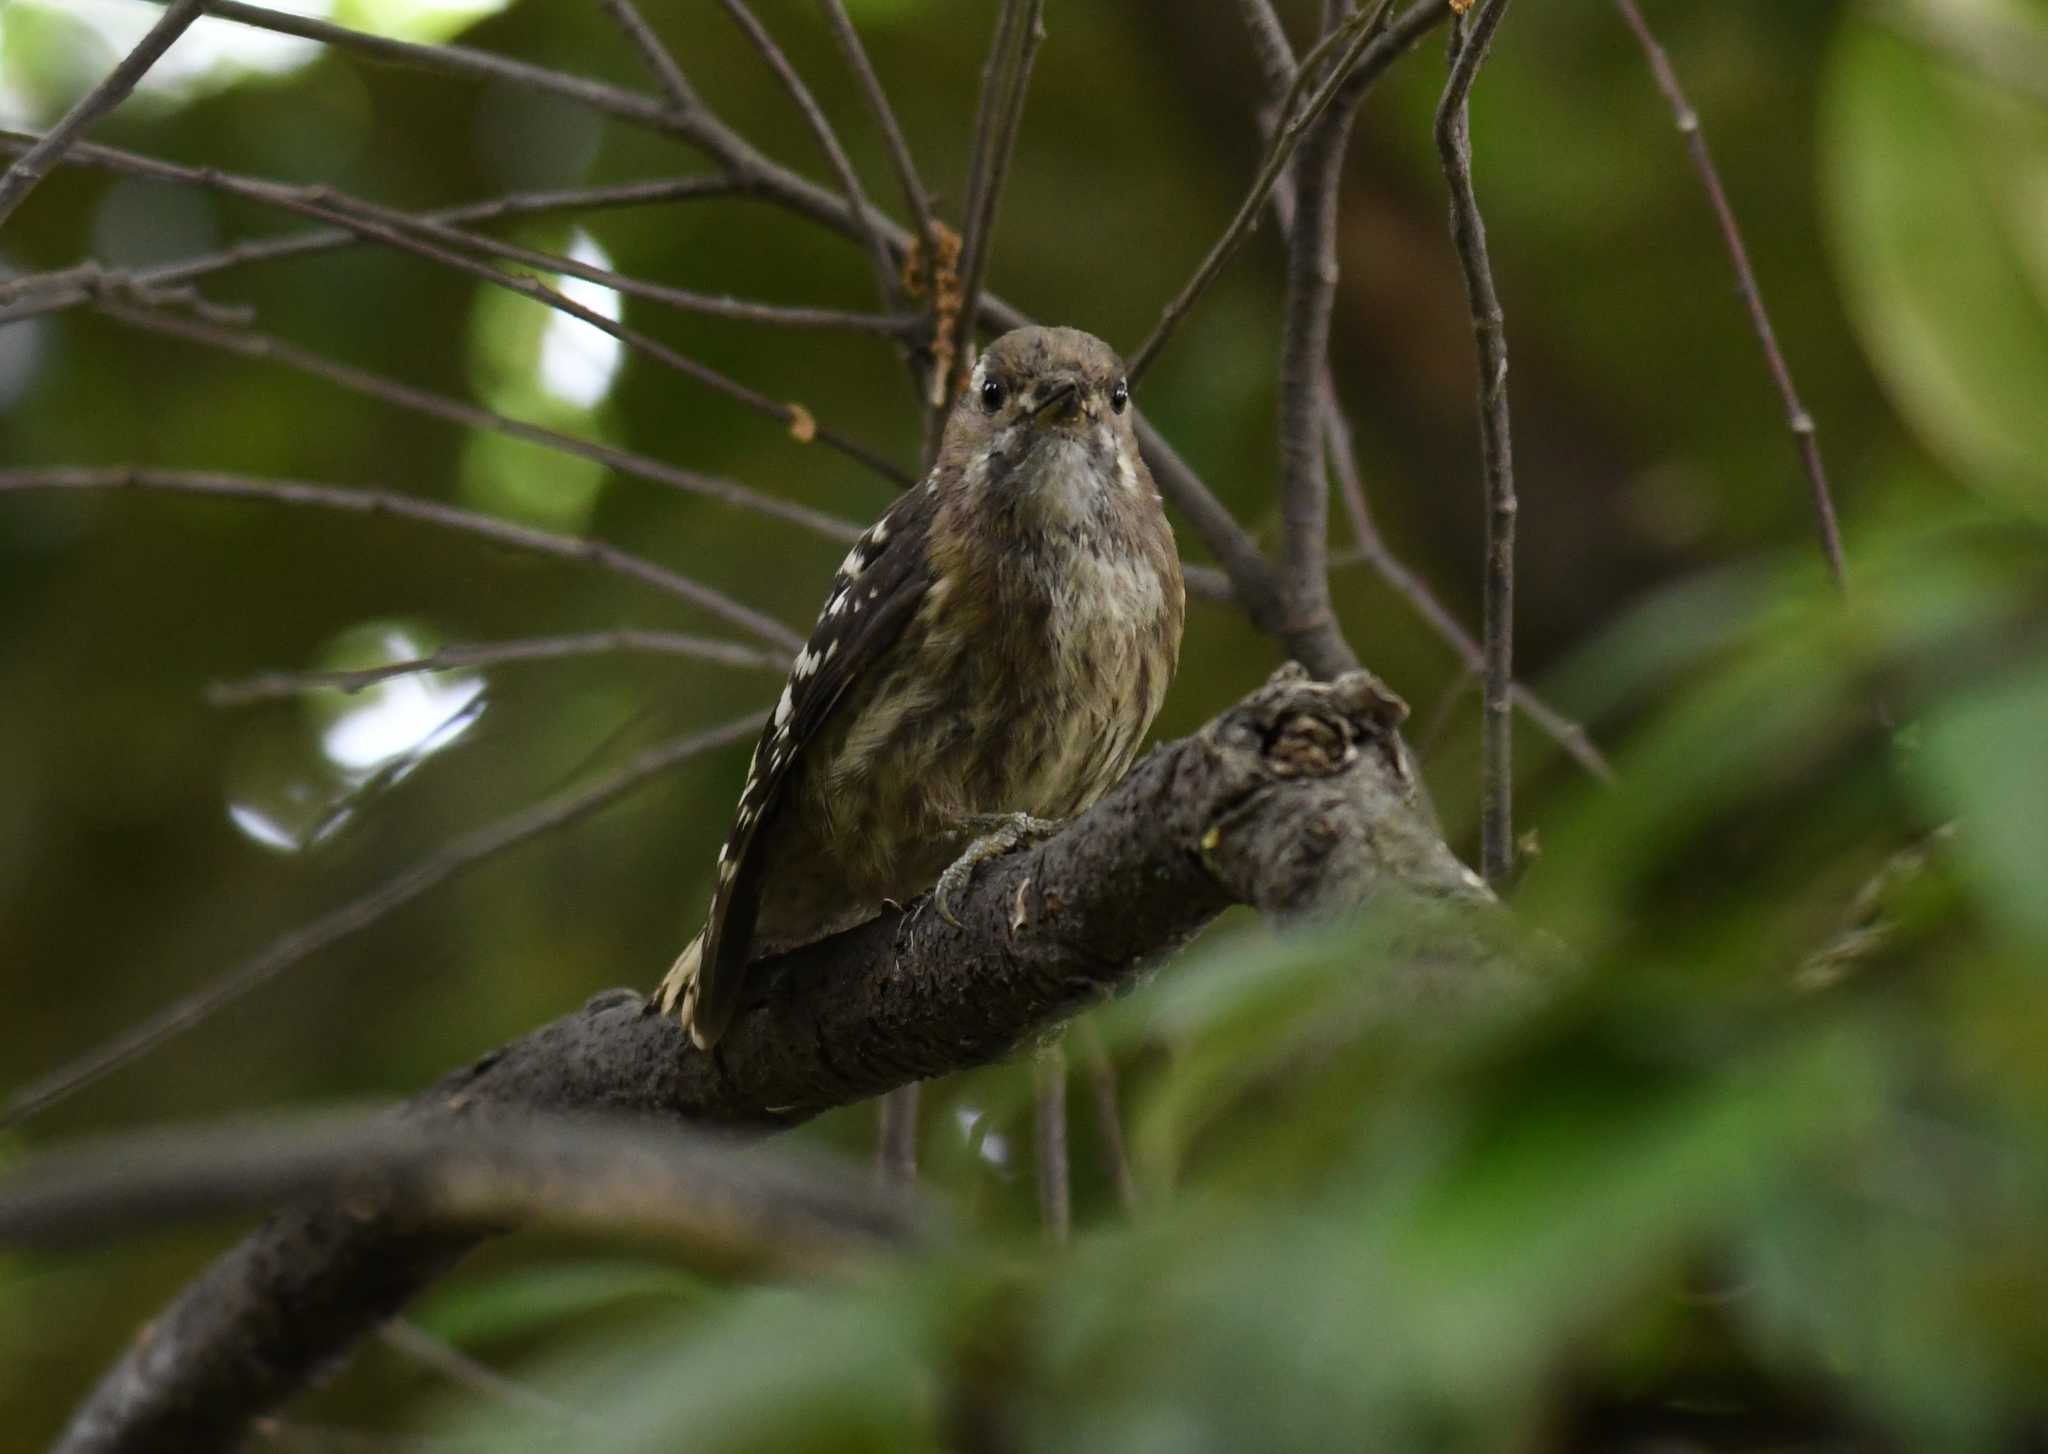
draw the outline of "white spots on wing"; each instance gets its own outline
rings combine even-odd
[[[823,656],[820,660],[820,664],[828,663],[833,655],[836,651],[839,644],[839,640],[835,639],[828,643]]]
[[[850,582],[858,579],[866,567],[867,561],[862,552],[865,541],[857,543],[850,549],[839,568],[840,574],[845,580]]]
[[[828,604],[826,611],[827,617],[836,616],[847,603],[847,593],[842,590],[834,595]]]
[[[737,865],[730,861],[724,861],[719,864],[719,877],[722,884],[729,884],[735,875]]]
[[[793,710],[793,699],[790,685],[785,685],[774,714],[774,725],[779,729],[783,728],[789,719]]]
[[[717,857],[717,863],[722,866],[728,861],[731,845],[728,841],[721,844]]]
[[[874,600],[878,598],[879,592],[879,587],[870,587],[867,593],[867,600]]]
[[[879,521],[872,526],[867,536],[867,543],[876,546],[882,545],[889,537],[886,521]]]
[[[797,658],[793,666],[793,675],[800,680],[813,674],[825,658],[810,648],[806,648]]]

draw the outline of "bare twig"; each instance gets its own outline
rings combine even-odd
[[[1035,1173],[1042,1233],[1055,1246],[1070,1241],[1072,1221],[1070,1168],[1068,1154],[1066,1085],[1067,1067],[1063,1044],[1056,1040],[1041,1047],[1033,1057],[1035,1155]]]
[[[1375,40],[1392,0],[1382,0],[1373,10],[1353,14],[1330,39],[1342,38],[1344,49],[1318,85],[1300,105],[1283,104],[1282,118],[1251,188],[1233,218],[1191,278],[1166,306],[1152,333],[1129,360],[1129,378],[1136,383],[1251,230],[1269,194],[1298,147],[1327,110]],[[1311,73],[1306,62],[1297,73],[1297,84]]]
[[[0,281],[0,306],[21,298],[32,298],[32,304],[0,314],[2,322],[89,302],[92,295],[87,285],[102,278],[150,289],[167,288],[247,264],[315,254],[362,245],[367,239],[343,228],[318,228],[271,238],[242,241],[218,252],[132,270],[111,270],[90,262],[61,270]],[[413,215],[421,220],[448,223],[485,223],[511,218],[742,195],[741,184],[722,177],[685,177],[550,191],[521,192]],[[91,149],[66,155],[67,163],[121,170],[121,153]],[[27,140],[0,132],[0,150],[17,149]]]
[[[975,137],[976,164],[963,229],[961,300],[955,330],[957,373],[963,375],[973,355],[977,323],[999,207],[1022,118],[1037,51],[1044,38],[1044,0],[1006,0],[985,71]]]
[[[931,1213],[910,1193],[867,1186],[834,1162],[753,1148],[745,1151],[674,1126],[650,1127],[644,1121],[591,1115],[420,1120],[383,1115],[311,1119],[297,1117],[182,1130],[157,1128],[43,1152],[0,1182],[0,1246],[79,1247],[196,1219],[317,1199],[345,1202],[368,1218],[394,1212],[430,1225],[497,1228],[523,1223],[657,1236],[711,1259],[774,1267],[812,1267],[852,1253],[920,1242],[935,1229]]]
[[[920,178],[913,155],[876,73],[841,0],[818,1],[850,70],[856,78],[880,128],[918,238],[929,239],[933,236],[933,214],[929,195]]]
[[[1127,1215],[1136,1213],[1140,1204],[1140,1196],[1124,1142],[1116,1069],[1099,1029],[1091,1018],[1083,1018],[1076,1026],[1095,1107],[1095,1114],[1105,1169],[1115,1189],[1119,1204]]]
[[[1846,566],[1837,517],[1817,441],[1815,421],[1802,404],[1767,311],[1732,208],[1713,161],[1696,112],[1692,109],[1668,58],[1633,0],[1615,0],[1618,10],[1642,48],[1656,82],[1670,106],[1705,191],[1735,271],[1738,288],[1783,405],[1807,482],[1823,553],[1838,588],[1847,590]]]
[[[821,425],[801,405],[775,400],[592,308],[583,305],[535,278],[507,273],[454,248],[475,247],[488,253],[505,250],[505,245],[362,201],[325,187],[301,188],[223,173],[217,169],[184,167],[131,153],[119,153],[123,168],[137,174],[206,187],[341,226],[365,237],[521,295],[591,325],[633,351],[690,378],[764,416],[778,420],[800,441],[815,439],[897,483],[909,483],[909,476],[871,449]],[[549,257],[548,268],[558,270],[572,260]],[[113,149],[93,148],[106,157]]]
[[[120,104],[148,71],[205,10],[204,0],[174,0],[131,52],[119,62],[106,78],[81,97],[38,143],[20,156],[0,177],[0,226],[96,120]]]
[[[759,53],[798,110],[826,158],[868,242],[876,275],[877,293],[885,307],[895,308],[900,300],[900,285],[887,241],[851,161],[824,112],[788,57],[743,0],[721,0],[723,7]]]
[[[878,1125],[876,1172],[881,1181],[902,1186],[912,1186],[917,1180],[918,1137],[921,1084],[914,1081],[887,1093],[878,1099]]]
[[[1324,426],[1330,465],[1354,533],[1354,550],[1395,593],[1400,596],[1458,656],[1465,670],[1460,681],[1478,676],[1484,665],[1483,649],[1420,576],[1394,554],[1379,531],[1368,505],[1350,431],[1326,372]],[[1597,780],[1611,785],[1616,779],[1613,768],[1582,725],[1552,707],[1526,685],[1517,681],[1512,688],[1513,705]]]
[[[1463,274],[1477,348],[1481,453],[1487,506],[1482,685],[1483,721],[1481,830],[1482,870],[1489,882],[1500,887],[1512,869],[1512,651],[1516,501],[1513,473],[1504,317],[1493,280],[1483,224],[1472,179],[1468,102],[1471,88],[1509,0],[1483,0],[1476,13],[1454,24],[1451,72],[1437,112],[1435,134],[1450,196],[1452,237]]]
[[[621,29],[676,110],[680,112],[697,112],[703,109],[702,104],[670,50],[662,43],[631,0],[599,0],[599,7]]]
[[[588,1417],[565,1403],[520,1383],[408,1320],[398,1317],[385,1325],[378,1336],[397,1353],[433,1371],[458,1386],[498,1404],[561,1422],[572,1422]]]
[[[794,652],[804,639],[786,626],[716,590],[606,542],[556,534],[387,490],[353,489],[216,472],[163,470],[141,467],[54,467],[0,471],[0,494],[63,490],[88,491],[139,490],[270,502],[369,515],[390,515],[468,534],[517,551],[590,564],[687,601],[778,646]]]
[[[671,632],[620,628],[608,631],[446,646],[428,655],[359,669],[269,672],[234,681],[215,683],[206,688],[206,701],[215,707],[231,707],[329,689],[353,694],[397,676],[526,662],[633,652],[673,656],[777,673],[788,670],[788,656],[734,643]]]
[[[145,311],[104,303],[99,311],[121,322],[258,360],[279,363],[380,401],[466,427],[493,432],[604,465],[614,471],[793,523],[831,540],[851,542],[862,528],[854,522],[756,491],[737,482],[673,466],[654,458],[508,417],[476,405],[373,374],[268,335],[189,320],[158,310]]]
[[[693,732],[647,748],[622,767],[594,783],[555,796],[451,840],[434,853],[347,904],[288,933],[217,980],[129,1028],[102,1045],[10,1095],[0,1110],[0,1128],[19,1124],[206,1020],[215,1012],[263,986],[314,953],[365,930],[424,893],[511,848],[577,822],[694,757],[752,736],[766,715],[753,713],[706,730]]]

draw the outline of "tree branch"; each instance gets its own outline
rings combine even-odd
[[[1438,109],[1434,133],[1450,196],[1452,236],[1465,284],[1477,348],[1481,456],[1487,506],[1482,688],[1483,718],[1481,836],[1483,870],[1490,884],[1502,884],[1512,869],[1512,656],[1515,518],[1518,507],[1514,489],[1504,317],[1493,280],[1483,224],[1472,179],[1468,103],[1470,91],[1509,0],[1484,0],[1476,13],[1454,25],[1451,73]]]
[[[609,631],[451,645],[424,656],[351,670],[274,671],[208,686],[205,697],[211,706],[231,707],[295,696],[317,690],[335,690],[353,694],[397,676],[526,662],[633,652],[678,657],[780,674],[788,671],[789,657],[735,643],[671,632],[618,627]]]
[[[648,747],[619,769],[586,786],[567,791],[452,839],[426,858],[381,883],[362,896],[285,934],[220,978],[126,1029],[101,1045],[9,1095],[0,1110],[0,1130],[16,1126],[198,1024],[222,1008],[265,985],[315,952],[360,933],[427,891],[520,844],[580,821],[697,755],[751,737],[767,715],[763,711]]]
[[[831,1107],[1006,1056],[1145,972],[1233,901],[1285,914],[1363,903],[1437,905],[1444,919],[1430,975],[1498,962],[1473,927],[1492,899],[1430,827],[1394,736],[1402,708],[1364,673],[1314,684],[1288,670],[1193,737],[1157,749],[1111,794],[1049,842],[986,866],[964,897],[958,927],[933,914],[891,912],[870,924],[756,968],[761,988],[712,1055],[695,1050],[675,1020],[647,1013],[640,995],[616,990],[447,1078],[410,1104],[413,1118],[476,1117],[507,1107],[548,1114],[600,1108],[760,1133],[797,1124]],[[388,1215],[323,1208],[284,1212],[220,1260],[178,1298],[96,1388],[57,1447],[61,1454],[177,1449],[197,1454],[229,1447],[250,1419],[289,1396],[472,1246],[478,1235],[422,1227]]]
[[[96,120],[120,104],[148,71],[205,10],[204,0],[175,0],[142,39],[102,82],[90,90],[33,146],[23,153],[0,177],[0,226]]]
[[[753,1268],[805,1269],[860,1251],[927,1240],[937,1229],[934,1212],[904,1193],[880,1190],[821,1159],[750,1150],[641,1118],[583,1115],[401,1117],[389,1114],[309,1121],[303,1117],[187,1129],[160,1128],[41,1151],[0,1182],[0,1247],[57,1249],[92,1246],[187,1222],[311,1202],[344,1205],[355,1216],[480,1235],[516,1224],[658,1237],[707,1260]]]
[[[1667,56],[1633,0],[1615,0],[1617,8],[1642,49],[1657,85],[1668,102],[1706,194],[1736,275],[1738,289],[1783,406],[1807,483],[1824,557],[1838,589],[1847,591],[1846,565],[1837,516],[1818,444],[1815,421],[1802,404],[1767,311],[1736,219],[1712,158],[1696,112],[1692,108]]]
[[[826,158],[869,245],[876,275],[877,293],[885,307],[894,308],[900,298],[900,285],[888,245],[851,161],[825,113],[786,54],[744,0],[720,0],[724,8],[764,60],[801,115]]]
[[[933,214],[929,195],[920,178],[911,149],[842,0],[818,1],[850,70],[855,77],[881,131],[918,238],[929,239],[933,236]]]
[[[962,231],[961,298],[954,330],[956,373],[963,376],[972,354],[997,215],[1022,117],[1037,50],[1044,37],[1043,20],[1044,0],[1004,0],[983,77],[974,135],[974,158]],[[949,401],[955,389],[949,384],[944,395]]]
[[[258,361],[281,364],[364,396],[459,426],[496,433],[594,462],[623,474],[785,521],[837,542],[857,540],[861,528],[855,522],[754,490],[734,481],[681,468],[654,458],[503,415],[474,404],[397,381],[331,359],[274,336],[182,318],[157,308],[139,309],[103,301],[98,311],[124,324],[230,352]]]
[[[56,467],[0,471],[0,495],[38,491],[103,491],[136,490],[270,502],[368,515],[389,515],[471,535],[515,551],[593,565],[688,602],[792,653],[804,639],[780,622],[694,580],[603,541],[556,534],[387,490],[342,488],[303,482],[265,479],[219,472],[166,470],[140,467]]]

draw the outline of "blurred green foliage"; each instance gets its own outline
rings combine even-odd
[[[927,1090],[924,1179],[969,1228],[946,1256],[767,1290],[533,1237],[487,1249],[415,1310],[424,1325],[591,1416],[566,1433],[373,1349],[292,1417],[505,1448],[898,1450],[979,1444],[1049,1450],[2022,1448],[2048,1435],[2048,994],[2048,117],[1922,33],[1996,22],[2048,46],[2048,11],[2032,0],[1923,0],[1910,39],[1873,6],[1649,6],[1702,115],[1834,476],[1851,546],[1848,601],[1824,579],[1789,440],[1669,116],[1608,7],[1517,7],[1474,101],[1480,184],[1509,321],[1523,509],[1520,663],[1614,755],[1618,786],[1591,784],[1535,732],[1518,736],[1518,822],[1537,835],[1513,902],[1542,970],[1507,994],[1397,968],[1429,927],[1382,917],[1293,938],[1232,922],[1155,984],[1102,1012],[1144,1201],[1120,1214],[1076,1068],[1077,1243],[1042,1247],[1031,1184],[1028,1067],[988,1069]],[[464,684],[217,712],[198,693],[207,679],[533,633],[705,622],[613,581],[380,522],[128,496],[0,499],[0,1064],[26,1081],[430,850],[668,732],[729,717],[772,691],[771,677],[641,656],[502,667],[441,751],[392,755],[462,709]],[[0,1157],[94,1126],[405,1090],[613,982],[650,983],[693,922],[742,764],[735,749],[449,887],[26,1128]],[[76,312],[0,328],[0,466],[140,460],[392,487],[622,541],[803,626],[841,546]],[[1163,27],[1144,5],[1054,6],[992,278],[1019,305],[1132,346],[1232,212],[1255,163],[1256,80],[1230,5],[1201,6]],[[1425,46],[1368,104],[1348,176],[1334,361],[1384,530],[1465,620],[1476,619],[1479,510],[1468,338],[1427,131],[1441,51]],[[547,388],[544,314],[406,258],[361,249],[226,275],[211,294],[255,305],[263,328],[358,365],[863,518],[888,487],[636,359],[596,396]],[[671,145],[526,96],[309,56],[267,76],[145,93],[98,133],[118,145],[420,205],[696,166]],[[236,1229],[0,1267],[0,1448],[38,1448],[125,1336]],[[1147,378],[1145,407],[1245,519],[1269,528],[1277,249],[1262,236]],[[734,295],[867,307],[860,252],[746,202],[584,216],[576,225],[621,270]],[[217,199],[70,171],[48,182],[0,238],[8,268],[156,261],[296,225]],[[632,324],[910,460],[909,387],[874,343],[758,330],[626,305]],[[946,6],[852,5],[935,188],[957,199],[984,31]],[[762,147],[816,173],[814,147],[752,55],[715,17],[649,7],[709,100]],[[0,102],[45,122],[111,55],[73,16],[21,0],[0,15]],[[1428,721],[1461,668],[1387,587],[1354,570],[1336,581],[1350,639]],[[595,8],[526,2],[472,25],[464,42],[643,86]],[[1162,733],[1190,729],[1264,676],[1273,654],[1227,609],[1199,607]],[[762,5],[882,198],[887,164],[809,6]],[[1424,746],[1455,843],[1471,841],[1477,710],[1468,696]],[[862,1107],[800,1134],[865,1155],[873,1116]],[[267,845],[229,815],[253,794],[300,826]],[[350,23],[419,24],[380,2]]]

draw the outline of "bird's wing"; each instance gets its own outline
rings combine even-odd
[[[705,931],[692,1004],[683,1014],[700,1044],[715,1043],[737,1010],[764,878],[774,868],[755,847],[765,823],[777,812],[801,751],[826,723],[850,685],[861,679],[896,641],[924,597],[930,578],[927,536],[936,503],[935,490],[921,483],[908,491],[851,548],[835,576],[823,610],[803,652],[797,657],[781,696],[757,746],[729,834],[719,856],[714,893]]]

